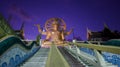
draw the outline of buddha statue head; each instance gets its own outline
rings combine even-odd
[[[59,29],[59,23],[56,19],[55,22],[54,20],[52,24],[53,30],[55,30],[55,31]]]

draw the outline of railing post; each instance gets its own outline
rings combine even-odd
[[[42,45],[42,39],[39,40],[39,45]]]
[[[80,49],[75,45],[74,44],[76,51],[77,52],[75,53],[80,54]],[[76,40],[74,38],[73,43],[76,43]],[[77,55],[77,59],[80,61],[79,55],[78,57]]]
[[[41,45],[41,35],[40,33],[37,37],[37,41],[36,39],[38,45]]]
[[[105,61],[103,57],[98,51],[94,49],[95,56],[97,60],[98,64],[99,65],[101,66],[99,67],[106,67],[107,66]]]
[[[68,44],[68,49],[72,50],[71,49],[71,46],[69,45]]]
[[[76,45],[77,54],[80,54],[80,50]],[[79,61],[81,61],[79,57],[80,56],[77,57]]]
[[[72,42],[75,43],[76,43],[76,40],[74,38]]]
[[[100,42],[98,42],[98,45],[100,45]]]
[[[80,54],[80,49],[76,46],[77,53]]]

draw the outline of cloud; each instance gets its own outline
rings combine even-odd
[[[24,21],[30,22],[33,21],[33,17],[29,14],[23,9],[19,7],[15,4],[12,4],[8,9],[8,13],[14,15],[18,16],[20,18]]]

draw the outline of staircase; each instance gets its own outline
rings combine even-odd
[[[37,53],[33,55],[34,56],[29,59],[19,67],[45,67],[46,61],[48,57],[49,49],[50,48],[42,48],[44,47],[40,48],[40,51],[39,49]]]

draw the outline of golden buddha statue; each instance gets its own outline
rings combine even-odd
[[[66,25],[64,21],[62,19],[58,18],[52,18],[48,20],[45,25],[46,31],[47,32],[43,32],[41,29],[39,24],[36,24],[37,27],[40,34],[41,32],[42,35],[46,35],[46,39],[44,40],[44,44],[47,43],[47,44],[51,42],[53,42],[57,44],[61,44],[64,43],[65,37],[65,36],[70,34],[72,32],[72,28],[68,33],[66,30]]]

